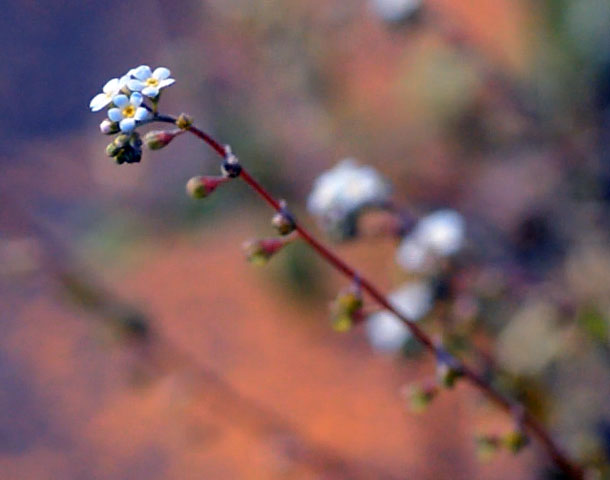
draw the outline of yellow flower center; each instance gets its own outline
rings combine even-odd
[[[124,118],[131,118],[135,115],[136,109],[133,105],[128,105],[122,110],[122,114]]]
[[[147,86],[151,86],[154,87],[158,86],[159,82],[158,79],[157,79],[153,77],[149,77],[145,82]]]

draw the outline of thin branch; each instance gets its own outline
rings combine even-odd
[[[438,359],[447,360],[447,352],[438,345],[415,323],[407,318],[390,303],[382,292],[372,283],[320,242],[303,226],[295,221],[297,231],[302,239],[328,263],[341,273],[350,279],[358,278],[362,289],[383,308],[389,310],[407,326],[414,337],[430,352]],[[579,480],[583,479],[584,474],[582,468],[573,462],[556,443],[542,424],[528,411],[524,411],[522,421],[533,436],[537,438],[555,464],[570,478]],[[497,390],[491,385],[477,372],[457,358],[450,356],[451,366],[460,372],[463,378],[480,391],[489,399],[512,416],[516,410],[522,411],[523,407]],[[281,204],[242,166],[240,177],[276,211],[281,211]],[[210,135],[193,126],[189,126],[188,131],[206,143],[221,157],[225,159],[228,153],[225,147]],[[176,119],[170,116],[164,115],[155,117],[156,121],[175,124]]]

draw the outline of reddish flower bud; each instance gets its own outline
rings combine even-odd
[[[169,144],[178,134],[183,132],[181,130],[169,131],[159,131],[158,130],[147,132],[144,138],[144,142],[150,150],[157,150],[163,148]]]
[[[189,195],[194,198],[199,199],[205,198],[215,191],[217,187],[229,180],[229,179],[225,177],[203,176],[194,176],[186,183],[186,190]]]
[[[243,247],[247,257],[248,261],[256,265],[263,265],[267,263],[269,259],[295,238],[293,237],[281,237],[277,238],[273,238],[257,239],[248,241],[244,243]]]

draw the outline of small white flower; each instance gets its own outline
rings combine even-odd
[[[408,328],[402,321],[389,311],[384,310],[369,316],[366,323],[366,332],[370,342],[375,349],[384,352],[397,352],[409,338],[411,334]],[[392,305],[410,320],[417,321],[424,317],[432,307],[433,292],[429,284],[422,282],[414,282],[407,284],[390,294],[388,299]]]
[[[450,256],[458,252],[463,246],[465,239],[465,223],[463,218],[458,212],[451,210],[439,210],[421,219],[410,234],[403,239],[396,253],[396,259],[397,263],[410,271],[425,271],[431,260],[436,258]]]
[[[141,106],[143,99],[142,95],[138,92],[133,92],[130,97],[122,94],[115,96],[112,100],[115,107],[108,110],[108,118],[114,122],[119,122],[119,126],[122,131],[127,133],[133,130],[136,125],[136,121],[141,121],[146,119],[150,115],[147,109]]]
[[[122,89],[126,84],[130,74],[128,74],[120,78],[113,78],[106,83],[103,88],[103,92],[98,94],[94,97],[92,99],[89,106],[92,112],[96,112],[102,109],[111,103],[113,98],[120,93]]]
[[[315,182],[307,202],[308,209],[312,214],[320,219],[324,228],[330,231],[340,229],[349,216],[368,206],[383,203],[389,199],[391,190],[389,185],[373,167],[358,165],[354,159],[344,159],[333,168],[323,173]]]
[[[154,98],[158,96],[161,89],[171,85],[175,82],[175,79],[170,78],[170,70],[164,67],[159,67],[152,71],[148,65],[142,65],[129,71],[130,75],[135,78],[128,79],[127,85],[131,90],[140,92],[144,95],[150,98]]]
[[[409,19],[418,12],[422,5],[423,0],[371,0],[371,5],[376,14],[380,16],[384,21],[391,22],[401,22]]]

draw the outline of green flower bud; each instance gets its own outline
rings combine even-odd
[[[181,129],[181,130],[185,130],[192,126],[194,121],[192,117],[186,114],[182,113],[177,119],[175,123],[177,127]]]
[[[118,147],[114,142],[112,142],[106,146],[106,154],[110,157],[116,157],[120,152],[122,147]]]
[[[439,383],[443,386],[447,388],[453,388],[458,378],[462,376],[462,372],[458,369],[444,362],[439,362],[437,365],[437,376]]]
[[[345,332],[351,329],[352,325],[359,320],[363,304],[362,296],[354,287],[339,293],[332,305],[331,310],[331,324],[333,329],[338,332]]]
[[[294,231],[296,226],[293,216],[284,210],[275,214],[272,219],[272,225],[280,235],[286,235]]]
[[[134,131],[129,138],[129,145],[133,148],[137,150],[140,149],[140,151],[143,144],[140,134],[138,132]]]
[[[117,164],[130,163],[136,163],[140,162],[142,154],[141,149],[137,149],[128,145],[120,149],[119,153],[116,155],[115,160]]]
[[[523,431],[516,430],[509,433],[502,438],[502,442],[506,448],[510,451],[515,454],[521,451],[529,442],[528,438]]]
[[[126,146],[129,142],[132,136],[124,134],[121,134],[116,137],[115,138],[113,142],[117,147],[121,148]]]
[[[501,445],[501,441],[497,436],[493,435],[480,435],[475,438],[477,456],[481,462],[485,462],[490,461],[497,452]]]
[[[420,413],[426,410],[430,404],[437,395],[439,390],[435,385],[430,385],[426,386],[415,384],[406,388],[404,393],[409,402],[410,409],[415,413]]]

